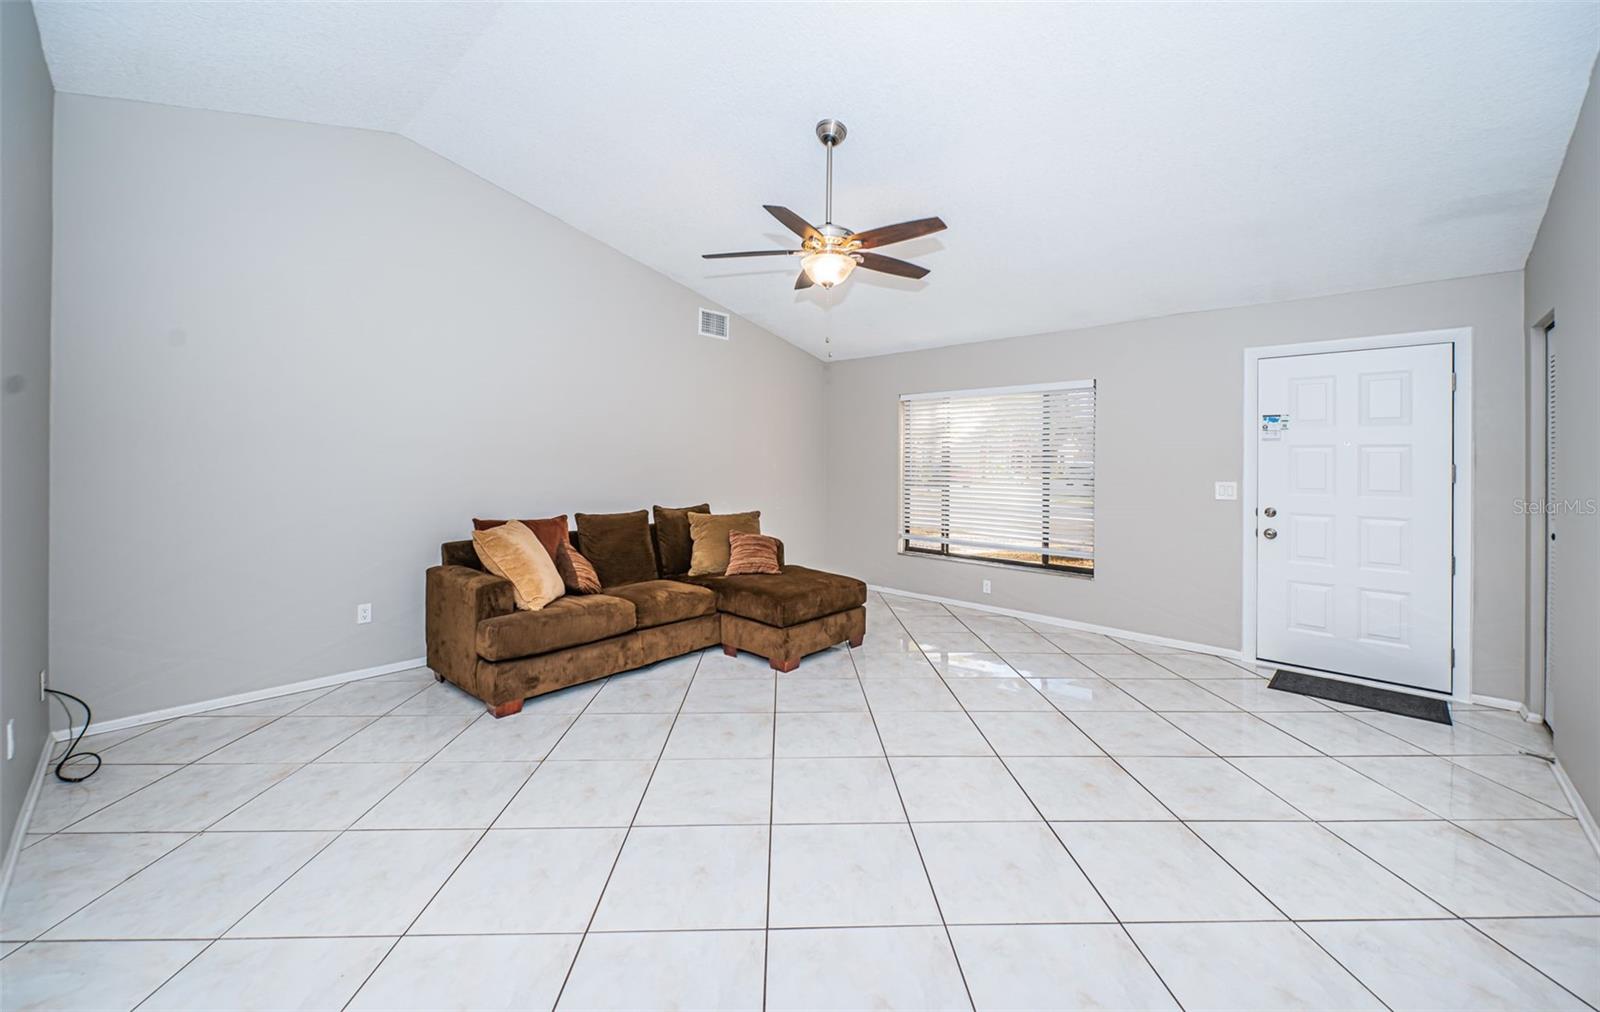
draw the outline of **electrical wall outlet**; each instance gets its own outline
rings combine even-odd
[[[1232,501],[1238,499],[1237,483],[1230,481],[1219,481],[1215,483],[1215,500],[1222,501]]]
[[[14,719],[6,721],[5,730],[5,756],[6,760],[11,760],[14,756],[15,752],[14,729]]]
[[[986,595],[991,594],[991,580],[985,579],[982,582],[982,593]]]
[[[372,603],[363,603],[358,605],[356,615],[356,622],[359,624],[369,624],[372,620]]]

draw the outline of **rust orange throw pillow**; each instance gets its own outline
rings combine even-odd
[[[730,553],[725,575],[777,574],[781,572],[778,560],[778,540],[770,536],[733,531],[729,533]]]
[[[586,558],[564,541],[558,547],[555,559],[556,566],[568,593],[579,594],[593,594],[601,591],[601,583],[595,570]]]
[[[562,514],[554,517],[543,519],[524,519],[519,521],[531,530],[554,561],[558,545],[569,541],[567,515]],[[506,524],[506,520],[483,519],[473,518],[474,531],[488,530]]]

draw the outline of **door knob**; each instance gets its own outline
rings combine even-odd
[[[1276,538],[1278,532],[1272,528],[1265,528],[1262,533],[1266,539],[1271,540]]]
[[[1275,508],[1269,506],[1264,509],[1264,515],[1269,518],[1273,518],[1278,514]]]

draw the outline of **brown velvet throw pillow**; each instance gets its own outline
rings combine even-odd
[[[576,525],[584,555],[596,571],[602,585],[606,587],[657,579],[659,574],[650,535],[648,512],[642,509],[633,512],[610,514],[575,514]]]
[[[781,570],[778,560],[778,539],[769,536],[732,531],[729,535],[730,541],[730,554],[724,574],[730,576],[737,575],[779,574]]]
[[[690,512],[710,514],[711,509],[708,503],[680,508],[671,508],[655,505],[652,510],[656,528],[656,537],[660,558],[661,574],[667,578],[686,574],[690,566],[692,555],[692,543],[688,518]]]
[[[760,534],[759,510],[743,513],[720,515],[692,512],[688,516],[691,530],[692,546],[691,564],[687,574],[691,576],[723,574],[728,564],[730,545],[729,534],[735,531],[752,534]]]
[[[555,558],[555,564],[568,593],[575,594],[593,594],[601,591],[601,584],[595,569],[584,556],[564,542],[558,548]]]
[[[553,560],[560,544],[568,542],[568,519],[566,513],[554,517],[543,519],[524,519],[519,521],[531,530],[539,540]],[[506,520],[481,519],[473,518],[473,526],[475,531],[489,530],[505,524]]]

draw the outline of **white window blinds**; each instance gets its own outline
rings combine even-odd
[[[903,550],[1086,572],[1093,571],[1094,543],[1095,382],[1080,382],[905,395],[901,397],[901,488],[900,537]]]

